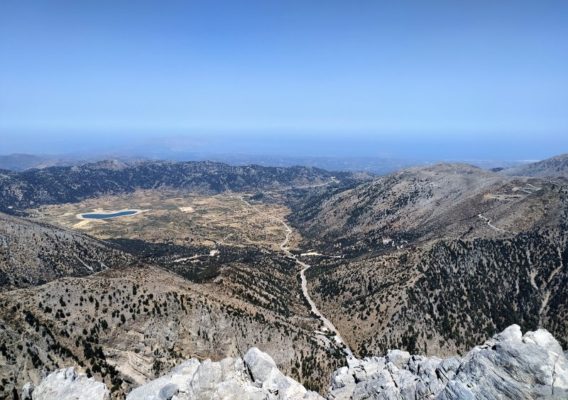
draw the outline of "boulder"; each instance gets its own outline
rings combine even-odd
[[[337,370],[333,375],[329,397],[337,400],[348,399],[377,399],[392,400],[420,398],[446,400],[481,399],[568,399],[568,361],[562,348],[550,333],[542,329],[523,335],[518,325],[512,325],[482,345],[476,347],[463,357],[453,357],[442,360],[436,357],[412,356],[399,350],[389,351],[385,357],[367,358],[349,366]]]
[[[333,373],[327,398],[331,400],[364,399],[396,400],[413,399],[460,400],[521,399],[568,399],[568,358],[561,346],[550,333],[542,329],[523,335],[519,326],[512,325],[483,344],[474,348],[463,357],[440,358],[411,355],[404,351],[390,350],[385,357],[372,357],[363,359],[349,358],[347,366],[340,368]],[[323,400],[319,394],[307,390],[298,382],[282,373],[269,355],[253,347],[241,358],[226,358],[220,361],[189,359],[167,374],[133,390],[126,396],[128,400]],[[56,371],[48,376],[36,387],[27,383],[21,391],[25,400],[109,400],[109,392],[105,385],[78,373],[72,368]]]
[[[127,400],[188,400],[192,399],[239,400],[290,400],[295,399],[324,400],[316,393],[307,391],[301,384],[281,373],[272,358],[256,348],[251,348],[243,358],[226,358],[217,362],[206,360],[201,362],[194,359],[185,362],[165,376],[152,381],[133,390],[127,395]]]
[[[94,380],[93,378],[89,378],[85,375],[77,373],[74,368],[67,368],[58,370],[50,374],[36,387],[32,389],[30,385],[25,386],[24,392],[28,397],[31,393],[31,399],[36,400],[110,400],[110,394],[105,384]]]

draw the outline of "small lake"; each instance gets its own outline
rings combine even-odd
[[[108,219],[132,215],[137,213],[139,211],[135,210],[122,210],[124,211],[120,211],[109,213],[89,213],[81,214],[81,217],[87,219]]]

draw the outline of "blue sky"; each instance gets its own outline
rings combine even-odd
[[[354,138],[363,138],[361,147],[371,139],[380,153],[381,141],[411,145],[416,142],[453,143],[456,149],[473,142],[483,158],[483,141],[496,144],[518,137],[519,152],[506,148],[508,158],[540,156],[568,150],[568,1],[332,1],[82,1],[5,1],[0,2],[0,135],[4,136],[4,152],[22,149],[22,138],[79,139],[83,137],[141,136],[147,139],[179,137],[234,137],[245,135],[285,140],[300,136]]]

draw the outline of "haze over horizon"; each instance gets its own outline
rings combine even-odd
[[[407,135],[339,134],[335,133],[307,134],[281,132],[261,133],[251,133],[245,132],[225,133],[162,135],[126,132],[115,134],[97,132],[84,134],[4,134],[0,155],[19,154],[28,154],[52,156],[74,156],[78,159],[93,157],[139,157],[174,160],[211,159],[229,161],[228,155],[240,156],[242,160],[258,161],[258,157],[277,157],[300,160],[314,158],[386,159],[405,160],[409,162],[470,161],[520,162],[541,160],[566,152],[568,140],[563,138],[549,142],[536,135],[491,135],[451,136]]]
[[[226,2],[122,2],[72,3],[60,1],[4,2],[0,5],[0,111],[1,153],[90,153],[118,151],[131,154],[176,156],[191,152],[315,156],[386,157],[426,159],[488,159],[511,160],[540,159],[568,151],[568,73],[568,3],[560,1],[483,1],[467,4],[440,0],[426,3],[417,1],[388,4],[384,2]]]

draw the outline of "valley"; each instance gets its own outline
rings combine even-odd
[[[44,372],[71,365],[106,385],[113,399],[122,399],[132,389],[164,373],[186,358],[219,360],[243,355],[252,346],[268,353],[284,373],[323,396],[329,388],[331,372],[342,366],[362,368],[361,358],[397,348],[428,356],[460,355],[514,323],[524,331],[546,327],[564,347],[568,344],[568,305],[566,291],[568,280],[568,186],[561,180],[503,175],[462,164],[448,164],[408,169],[387,176],[375,177],[301,169],[242,168],[237,189],[233,169],[215,163],[195,165],[125,165],[109,162],[81,167],[55,167],[43,172],[10,173],[1,203],[10,214],[0,214],[0,341],[7,344],[0,349],[1,396],[19,390],[27,382],[39,383]],[[53,197],[45,185],[27,185],[41,173],[56,188],[74,179],[68,175],[112,177],[99,188],[67,189],[65,200]],[[181,171],[177,180],[157,173],[162,170]],[[149,179],[148,171],[155,171],[155,178]]]
[[[568,400],[568,6],[568,1],[149,1],[7,1],[0,1],[0,400]]]
[[[154,243],[165,243],[186,246],[201,246],[213,248],[217,246],[256,246],[275,250],[279,249],[281,239],[287,234],[287,230],[281,222],[289,211],[284,205],[257,202],[253,205],[243,202],[242,196],[255,197],[251,194],[224,193],[216,195],[202,195],[186,190],[156,189],[154,190],[139,190],[128,194],[97,197],[74,203],[43,206],[37,209],[28,210],[31,219],[86,233],[100,239],[124,239],[141,240]],[[141,210],[139,214],[108,220],[89,220],[77,217],[85,213],[127,209],[132,207]],[[299,239],[298,235],[291,235],[290,239],[292,243],[298,243]]]

